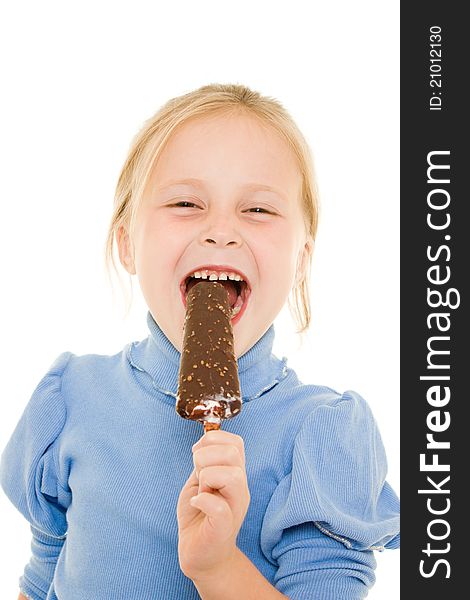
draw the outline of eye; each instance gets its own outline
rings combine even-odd
[[[168,205],[171,208],[201,208],[200,204],[196,198],[188,197],[189,196],[183,197],[179,196],[178,198],[174,198],[172,203]]]
[[[197,209],[198,205],[193,202],[185,200],[184,200],[171,204],[172,207],[176,207],[191,208],[196,207]]]
[[[261,207],[253,207],[255,208],[251,208],[243,212],[251,212],[259,214],[274,214],[272,213],[266,209]]]

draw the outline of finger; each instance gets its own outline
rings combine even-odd
[[[204,513],[208,518],[208,524],[214,535],[225,537],[229,537],[233,532],[233,518],[231,510],[227,502],[220,496],[216,494],[206,492],[202,492],[191,499],[190,503],[192,507]]]
[[[245,473],[243,469],[239,467],[228,467],[213,466],[202,469],[199,475],[199,493],[215,491],[219,493],[228,503],[230,507],[237,515],[243,512],[248,505],[249,501],[249,493]]]
[[[182,489],[180,493],[179,500],[178,504],[182,503],[186,504],[190,499],[192,497],[198,493],[199,486],[199,482],[194,468],[185,484]]]
[[[238,466],[244,468],[244,461],[238,448],[233,445],[218,445],[205,446],[195,450],[193,453],[193,460],[196,471],[196,475],[198,475],[202,468],[219,465],[220,466]]]
[[[176,510],[179,529],[187,527],[200,513],[199,510],[191,505],[191,499],[198,494],[199,483],[194,469],[182,489],[179,495]]]
[[[240,452],[241,456],[245,456],[244,442],[242,437],[226,431],[220,430],[206,432],[193,447],[193,451],[202,447],[213,445],[219,445],[223,444],[234,445]]]
[[[195,486],[197,487],[198,485],[198,477],[195,469],[194,468],[184,485],[182,489],[184,490],[188,488],[191,488]]]

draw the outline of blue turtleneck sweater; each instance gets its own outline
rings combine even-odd
[[[32,555],[20,579],[20,588],[29,599],[40,600],[191,600],[199,597],[192,581],[184,576],[178,565],[176,505],[179,494],[193,467],[191,447],[202,434],[201,424],[182,419],[174,412],[180,355],[148,313],[149,337],[128,345],[116,356],[61,354],[36,388],[1,457],[1,483],[7,495],[32,526]],[[241,414],[223,424],[224,429],[244,438],[251,503],[236,543],[273,586],[292,599],[353,600],[365,597],[374,580],[374,549],[399,547],[397,497],[385,480],[386,460],[379,432],[366,402],[355,392],[338,393],[326,387],[301,384],[293,370],[272,354],[274,331],[272,325],[260,340],[237,361],[244,404]]]

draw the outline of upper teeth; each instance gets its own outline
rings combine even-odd
[[[196,271],[191,274],[190,273],[190,277],[208,279],[213,281],[218,280],[226,280],[228,279],[238,281],[244,281],[240,275],[233,272],[222,272],[218,273],[214,271],[206,270],[202,270],[200,271]]]

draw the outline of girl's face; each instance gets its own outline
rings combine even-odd
[[[137,274],[142,291],[152,316],[178,351],[182,348],[186,287],[193,273],[209,276],[214,273],[222,279],[233,273],[242,277],[246,283],[224,284],[232,289],[232,305],[239,292],[238,305],[243,301],[242,307],[232,319],[235,353],[238,358],[253,346],[267,330],[283,306],[299,272],[298,264],[305,265],[310,246],[307,241],[300,199],[301,177],[294,158],[285,141],[275,132],[263,126],[253,117],[242,115],[225,116],[219,115],[193,119],[182,126],[170,139],[153,169],[137,214],[132,240],[122,228],[117,235],[121,262],[131,274]]]

